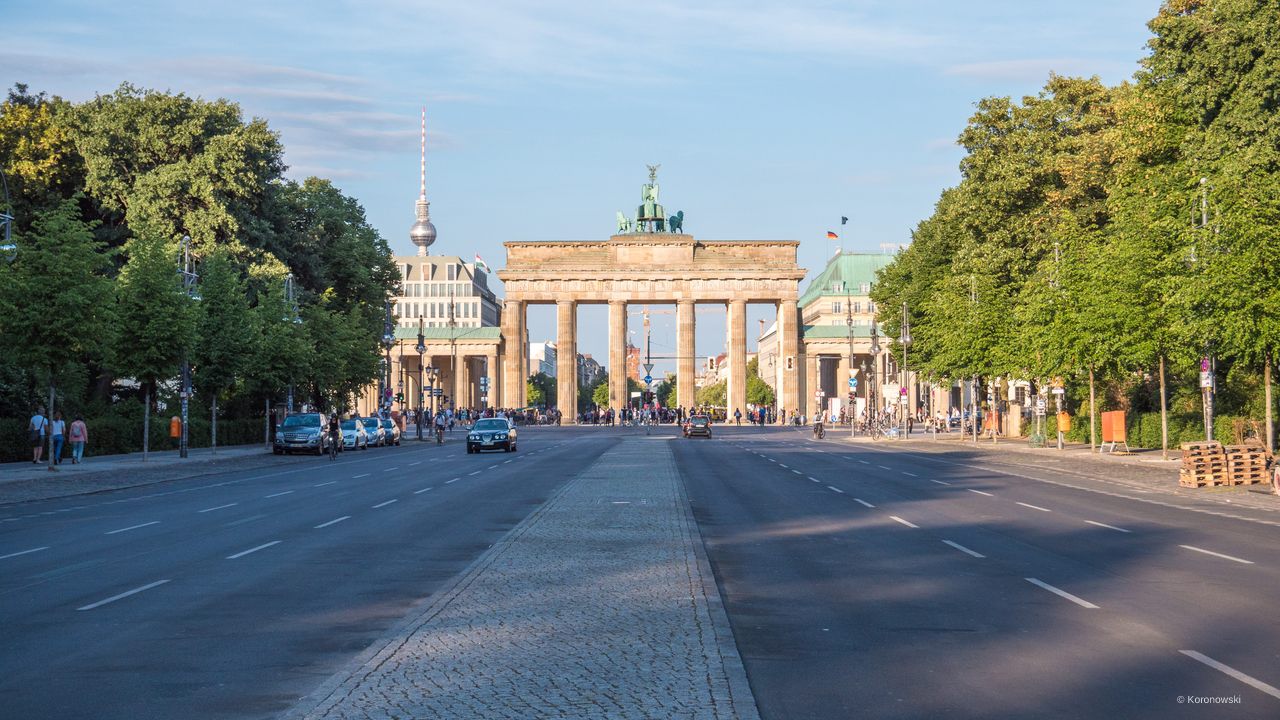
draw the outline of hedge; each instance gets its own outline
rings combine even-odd
[[[141,417],[135,419],[110,415],[102,417],[84,419],[89,431],[89,440],[85,448],[85,456],[92,456],[140,452],[142,448],[143,422]],[[7,419],[0,419],[0,463],[31,459],[31,450],[27,435],[27,419]],[[261,418],[221,419],[218,424],[218,447],[264,442],[264,424]],[[176,444],[168,437],[169,415],[154,415],[150,427],[150,449],[159,451],[174,449]],[[189,417],[189,446],[193,448],[209,447],[211,443],[210,420],[205,417]],[[68,441],[63,457],[69,457],[70,445]]]
[[[1134,448],[1161,449],[1161,420],[1159,412],[1126,414],[1126,431],[1128,445]],[[1179,414],[1169,413],[1168,418],[1169,449],[1177,449],[1181,443],[1204,441],[1203,417],[1198,414]],[[1214,417],[1214,439],[1225,445],[1235,444],[1235,428],[1237,421],[1248,423],[1249,417],[1219,415]],[[1072,429],[1066,436],[1071,441],[1089,443],[1089,420],[1087,412],[1072,417]],[[1096,421],[1098,443],[1102,442],[1100,414]],[[1264,424],[1258,421],[1260,427]]]

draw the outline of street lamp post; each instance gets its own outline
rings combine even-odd
[[[419,390],[417,408],[417,439],[422,441],[422,430],[424,406],[424,384],[426,374],[424,364],[425,343],[424,332],[424,320],[420,317],[416,349],[419,355]]]
[[[390,408],[389,398],[391,383],[391,349],[395,342],[392,325],[390,301],[384,301],[386,313],[384,324],[384,333],[381,340],[385,350],[385,385],[379,400],[379,409]]]
[[[182,389],[180,393],[181,405],[181,433],[179,450],[181,458],[187,458],[189,445],[189,403],[191,392],[191,371],[188,353],[184,348],[181,372]],[[180,274],[184,291],[191,300],[200,300],[196,287],[198,276],[194,271],[194,264],[190,249],[191,239],[189,235],[184,235],[181,242],[181,266]]]
[[[910,426],[907,415],[909,411],[910,398],[908,388],[907,349],[912,340],[910,335],[907,303],[903,301],[902,310],[902,323],[899,341],[902,347],[902,365],[901,369],[902,383],[900,390],[900,395],[902,414],[902,431],[899,438],[904,438],[909,432]]]
[[[869,422],[878,422],[878,390],[876,386],[877,368],[879,361],[879,353],[881,349],[876,321],[873,316],[871,330],[871,359],[868,380],[868,412]]]

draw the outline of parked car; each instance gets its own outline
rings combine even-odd
[[[360,419],[367,433],[367,443],[372,446],[379,447],[386,444],[386,435],[379,418],[375,417],[366,417]]]
[[[501,448],[507,452],[515,452],[517,448],[518,433],[513,423],[505,418],[487,418],[478,420],[470,429],[467,436],[467,450],[468,454]]]
[[[688,418],[683,428],[684,437],[688,438],[696,436],[703,436],[709,439],[712,437],[711,426],[711,419],[706,415],[693,415]]]
[[[343,438],[343,449],[368,449],[368,435],[363,423],[356,419],[352,419],[342,420],[341,427]]]
[[[381,423],[384,433],[384,444],[391,445],[400,446],[401,442],[401,431],[397,423],[390,419],[383,419]]]
[[[285,417],[277,428],[272,450],[276,454],[285,454],[298,450],[309,452],[322,456],[328,449],[330,442],[326,431],[327,419],[323,413],[295,413]]]

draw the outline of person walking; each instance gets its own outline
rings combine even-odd
[[[50,424],[50,428],[52,444],[51,451],[51,458],[54,464],[61,464],[61,453],[65,440],[65,434],[66,424],[60,411],[53,412],[53,420]]]
[[[73,454],[72,459],[72,464],[80,464],[83,456],[84,448],[88,438],[87,426],[83,419],[82,415],[77,414],[70,427],[69,438],[72,445]]]
[[[43,454],[44,441],[48,422],[44,415],[45,410],[43,406],[39,406],[30,420],[28,429],[29,439],[33,453],[33,464],[40,464]]]

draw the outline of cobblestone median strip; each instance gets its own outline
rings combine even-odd
[[[758,713],[669,445],[637,438],[622,441],[567,484],[408,619],[288,713],[287,718],[688,718],[758,720]]]

